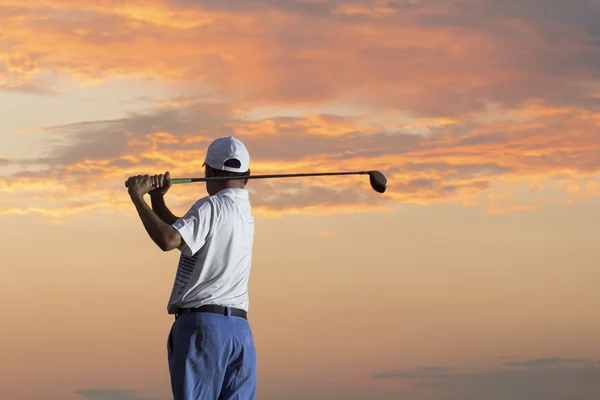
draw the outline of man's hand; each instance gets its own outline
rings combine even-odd
[[[155,195],[164,196],[168,191],[171,188],[172,184],[169,170],[164,174],[154,175],[150,177],[152,182],[155,189],[150,190],[149,193],[151,195]]]
[[[151,177],[148,175],[139,175],[137,176],[133,176],[128,179],[128,191],[131,196],[142,196],[146,194],[151,190],[154,189],[153,183]]]

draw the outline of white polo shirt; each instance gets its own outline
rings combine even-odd
[[[197,201],[184,216],[177,220],[172,226],[179,231],[185,243],[179,248],[181,254],[173,288],[167,307],[169,313],[174,314],[178,308],[191,308],[209,304],[223,305],[248,311],[249,305],[248,286],[251,264],[254,233],[254,219],[251,213],[248,190],[227,188],[212,196],[205,197]]]

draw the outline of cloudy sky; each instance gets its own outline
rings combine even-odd
[[[234,135],[248,144],[254,174],[294,172],[378,169],[389,178],[386,194],[373,193],[365,177],[252,181],[249,187],[257,223],[249,312],[259,353],[259,400],[593,400],[600,398],[600,255],[598,251],[600,194],[600,2],[596,0],[232,0],[222,1],[0,0],[0,208],[2,340],[0,344],[0,398],[8,400],[169,400],[170,394],[165,342],[173,319],[165,314],[178,254],[160,252],[147,236],[122,184],[131,174],[171,172],[174,177],[199,176],[207,144],[218,137]],[[199,184],[173,187],[166,201],[178,215],[206,191]]]

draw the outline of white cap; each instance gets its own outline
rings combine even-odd
[[[221,170],[233,172],[246,172],[249,170],[250,156],[244,144],[240,141],[231,136],[229,137],[216,139],[209,145],[206,156],[205,164],[217,170]]]

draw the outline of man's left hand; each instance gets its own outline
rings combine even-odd
[[[146,194],[150,191],[154,189],[153,183],[151,177],[148,175],[139,175],[137,176],[133,176],[128,179],[128,191],[131,196],[142,196]]]

